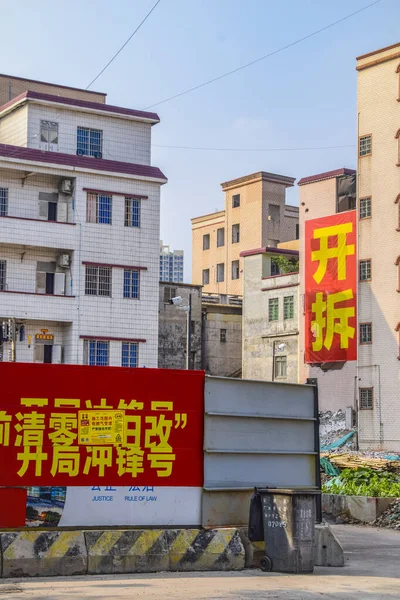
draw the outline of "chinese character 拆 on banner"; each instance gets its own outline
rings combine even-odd
[[[356,318],[356,287],[357,283],[356,252],[356,211],[350,211],[323,218],[307,221],[305,225],[305,363],[321,363],[353,360],[357,359]]]

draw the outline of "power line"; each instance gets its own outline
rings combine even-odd
[[[272,148],[228,148],[206,147],[177,146],[170,145],[151,144],[153,147],[190,150],[207,151],[234,152],[291,152],[302,151],[325,150],[335,149],[354,148],[356,144],[346,145],[312,147]]]
[[[308,39],[339,24],[381,2],[383,0],[375,0],[375,1],[352,13],[311,33],[288,44],[263,56],[258,58],[232,70],[214,78],[204,82],[158,102],[148,106],[144,110],[149,109],[177,98],[204,87],[240,71],[257,63],[275,55]]]
[[[105,66],[96,76],[89,84],[85,89],[89,89],[95,81],[99,78],[126,46],[142,26],[160,2],[162,0],[157,0],[157,1],[138,26],[126,41],[116,53]]]

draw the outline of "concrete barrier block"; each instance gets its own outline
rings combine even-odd
[[[248,527],[243,527],[239,529],[240,536],[245,552],[245,569],[260,568],[260,560],[264,557],[265,553],[265,542],[250,542],[248,535]]]
[[[88,574],[102,574],[148,572],[168,571],[169,567],[168,544],[165,530],[108,530],[106,531],[85,531],[85,537],[88,555]]]
[[[385,511],[393,500],[393,498],[385,498],[358,496],[352,496],[329,494],[322,494],[322,508],[324,513],[337,517],[344,516],[353,519],[368,523],[373,521]]]
[[[344,554],[343,549],[339,541],[334,534],[328,524],[316,524],[315,529],[314,556],[314,566],[344,567]]]
[[[225,529],[202,530],[194,529],[166,531],[169,548],[169,570],[174,571],[209,571],[242,570],[245,565],[245,550],[237,529],[229,528]]]
[[[87,574],[87,555],[84,536],[83,532],[75,531],[24,531],[4,533],[0,534],[0,541],[3,564],[2,576],[6,578],[13,577],[31,577],[40,576],[44,577],[57,576],[82,575]]]

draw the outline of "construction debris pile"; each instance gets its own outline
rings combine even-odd
[[[333,413],[330,411],[319,412],[320,432],[320,441],[321,447],[329,446],[344,435],[350,431],[346,429],[346,419],[345,412],[339,409],[339,410]]]
[[[393,529],[400,530],[400,499],[396,499],[388,508],[388,509],[383,513],[374,521],[370,524],[379,527],[384,527]]]

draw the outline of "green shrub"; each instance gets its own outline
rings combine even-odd
[[[400,497],[400,485],[399,476],[393,473],[381,471],[377,471],[367,468],[359,468],[355,469],[345,469],[336,477],[323,485],[322,491],[326,493],[344,495],[362,496],[383,497]]]

